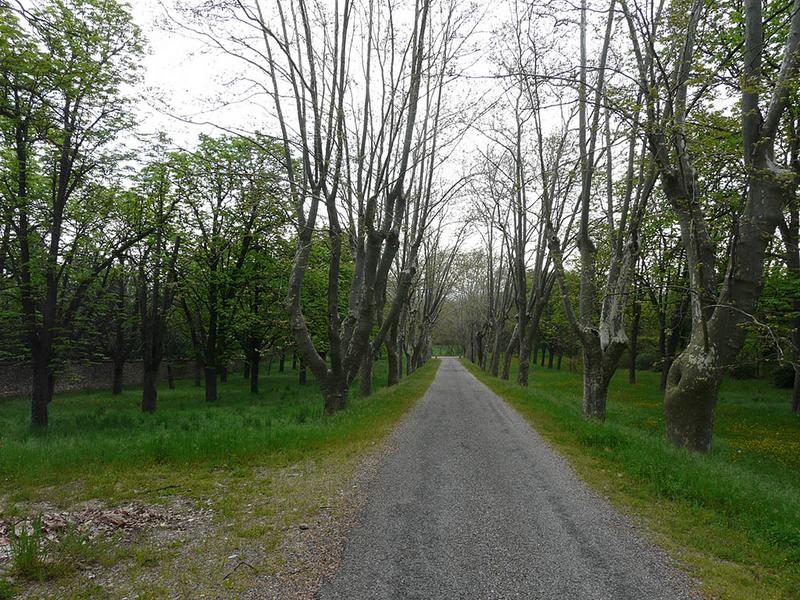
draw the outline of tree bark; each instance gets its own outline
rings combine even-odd
[[[208,402],[214,402],[218,399],[217,390],[217,367],[207,365],[204,369],[205,391],[205,400]]]
[[[169,389],[175,389],[175,384],[174,369],[172,364],[168,362],[167,367],[167,375],[168,385]]]
[[[125,361],[123,360],[115,360],[113,366],[112,395],[120,395],[123,390],[123,382]]]
[[[636,384],[636,360],[638,353],[638,339],[640,326],[641,310],[641,303],[634,301],[630,340],[629,351],[630,355],[629,360],[629,384]]]
[[[501,376],[502,379],[507,380],[510,378],[510,369],[514,350],[518,344],[518,339],[519,331],[518,326],[515,326],[510,339],[506,347],[504,355],[503,368]]]
[[[399,382],[399,374],[402,367],[400,364],[398,353],[398,325],[396,321],[390,329],[385,345],[387,351],[388,371],[387,383],[389,387]]]
[[[608,386],[609,380],[607,380],[598,356],[587,360],[587,353],[584,351],[584,377],[583,382],[584,386],[583,397],[583,412],[584,416],[601,421],[605,421]]]
[[[279,360],[279,372],[281,373],[285,372],[285,353],[281,352]]]
[[[52,352],[48,347],[43,348],[41,342],[33,343],[32,364],[32,405],[31,419],[34,427],[47,427],[49,418],[48,410],[52,397],[52,376],[50,363],[52,359]]]
[[[257,350],[251,350],[249,356],[248,363],[250,366],[250,392],[253,394],[259,394],[259,371],[261,356],[260,352]]]
[[[374,362],[372,351],[365,353],[362,359],[359,371],[359,384],[358,391],[359,397],[365,398],[373,394],[373,368]]]
[[[143,385],[141,407],[141,411],[151,413],[155,412],[157,403],[157,388],[158,366],[150,365],[145,365],[143,368]]]

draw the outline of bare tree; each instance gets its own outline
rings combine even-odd
[[[705,5],[698,0],[690,2],[679,48],[667,47],[678,58],[670,63],[653,42],[662,25],[661,10],[649,11],[622,1],[638,68],[639,85],[645,97],[647,143],[659,170],[662,188],[678,218],[687,258],[691,296],[692,329],[688,345],[672,364],[667,381],[664,410],[667,436],[674,445],[698,451],[710,450],[719,384],[741,349],[747,333],[744,325],[750,320],[763,287],[765,255],[772,236],[781,219],[781,208],[793,186],[793,176],[774,162],[774,147],[779,125],[789,103],[791,83],[798,70],[800,39],[800,2],[794,2],[781,65],[773,82],[766,81],[761,67],[766,50],[763,37],[763,7],[760,0],[744,1],[745,32],[741,90],[743,153],[748,188],[721,284],[717,285],[715,246],[708,232],[708,219],[702,202],[703,196],[686,140],[687,117],[696,99],[688,96],[697,45],[698,27]],[[766,105],[760,98],[768,87],[772,88]],[[701,86],[698,96],[709,87]]]

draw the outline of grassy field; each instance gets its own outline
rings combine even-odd
[[[701,589],[710,598],[759,599],[800,597],[800,418],[790,413],[788,391],[775,389],[769,382],[752,380],[727,380],[721,391],[713,450],[707,457],[673,449],[665,442],[658,375],[650,372],[639,373],[639,383],[630,386],[625,373],[619,372],[610,386],[607,422],[603,424],[583,419],[580,412],[581,374],[536,367],[531,373],[530,388],[524,389],[511,382],[492,377],[465,360],[464,364],[484,383],[519,410],[547,440],[570,459],[579,473],[588,483],[649,528],[655,542],[663,546],[699,580]]]
[[[393,388],[385,388],[386,364],[380,361],[375,368],[376,393],[368,399],[351,398],[347,409],[332,417],[323,417],[321,395],[311,376],[306,387],[296,384],[297,372],[273,373],[263,379],[260,394],[250,395],[247,381],[235,374],[227,384],[220,384],[220,401],[207,405],[200,388],[181,380],[175,390],[160,389],[158,411],[150,415],[139,412],[139,390],[132,389],[115,398],[106,392],[60,394],[52,403],[50,428],[45,432],[32,431],[28,424],[29,405],[25,399],[0,400],[0,516],[8,521],[33,517],[41,510],[70,510],[84,502],[97,500],[110,506],[133,502],[156,506],[178,506],[214,514],[202,538],[180,542],[192,552],[144,539],[121,545],[81,542],[79,552],[57,558],[62,549],[50,553],[48,569],[15,569],[0,575],[0,599],[12,588],[43,597],[104,597],[110,586],[118,594],[142,594],[146,597],[229,593],[248,588],[253,578],[281,567],[280,559],[268,551],[278,547],[295,524],[312,519],[323,507],[333,513],[345,509],[343,490],[360,462],[424,392],[434,377],[438,361],[431,362]],[[248,567],[226,577],[224,558],[256,546],[265,552],[248,560]],[[113,580],[100,585],[85,573],[99,569],[114,570]],[[42,587],[41,579],[52,580]]]

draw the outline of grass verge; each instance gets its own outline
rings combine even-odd
[[[800,472],[791,468],[799,456],[789,456],[780,441],[786,434],[790,449],[800,430],[800,423],[789,414],[787,403],[762,384],[735,382],[723,388],[714,451],[706,457],[671,448],[663,438],[660,416],[660,394],[655,377],[648,373],[640,374],[640,383],[632,386],[617,379],[610,391],[607,423],[586,420],[580,415],[580,375],[541,369],[533,371],[528,389],[489,375],[467,361],[463,361],[471,373],[520,412],[555,448],[567,457],[586,482],[648,528],[652,539],[685,565],[707,597],[733,599],[797,599],[800,588]],[[763,432],[762,437],[754,436],[753,431]]]

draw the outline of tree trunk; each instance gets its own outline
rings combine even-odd
[[[374,363],[372,351],[368,350],[364,355],[361,362],[359,370],[359,379],[358,396],[364,398],[373,394],[373,367]]]
[[[152,413],[156,411],[157,394],[158,365],[153,365],[143,364],[143,384],[141,408],[142,412]]]
[[[125,363],[124,359],[118,359],[114,361],[113,370],[112,395],[120,395],[123,390],[123,385],[124,367]]]
[[[510,339],[506,347],[504,357],[503,368],[501,376],[502,379],[507,380],[510,378],[510,368],[514,350],[518,344],[519,331],[518,326],[515,326]]]
[[[326,416],[330,416],[339,411],[344,409],[346,405],[345,396],[344,392],[337,390],[336,391],[326,392],[324,395],[324,413]]]
[[[500,358],[502,342],[503,327],[498,326],[495,333],[495,337],[489,369],[490,374],[496,377],[499,373]]]
[[[795,365],[794,370],[794,379],[792,399],[792,411],[795,413],[800,413],[800,366]]]
[[[223,363],[221,363],[219,367],[219,378],[222,383],[227,383],[228,377],[228,371],[227,364]]]
[[[402,347],[398,344],[397,354],[398,372],[398,380],[404,376],[404,351]]]
[[[519,359],[517,379],[517,383],[523,387],[527,387],[528,383],[530,360],[528,340],[527,336],[521,334],[520,338],[519,349]]]
[[[564,354],[560,352],[558,355],[557,360],[557,370],[561,370],[563,355]]]
[[[175,383],[174,370],[173,366],[170,362],[167,366],[167,375],[168,385],[169,389],[175,389]]]
[[[713,432],[715,408],[721,375],[707,359],[706,351],[701,347],[691,343],[684,352],[673,361],[669,373],[664,403],[665,426],[668,439],[675,446],[705,453],[710,449]]]
[[[593,360],[588,358],[588,353],[584,352],[584,356],[583,405],[583,412],[584,416],[601,421],[605,421],[608,386],[608,383],[605,378],[600,360]]]
[[[292,364],[291,368],[292,370],[296,370],[297,368],[297,353],[293,353],[292,358]]]
[[[549,354],[548,355],[548,363],[547,365],[549,369],[553,369],[554,359],[554,352],[552,347],[548,347]]]
[[[388,372],[387,383],[388,387],[397,384],[399,380],[399,373],[401,366],[398,359],[397,324],[395,323],[391,328],[387,339],[385,345],[387,352]]]
[[[259,371],[261,356],[259,350],[254,350],[250,352],[248,362],[250,366],[250,371],[249,375],[250,383],[250,392],[253,394],[259,394]]]
[[[50,364],[51,360],[51,352],[46,348],[41,348],[41,344],[37,343],[33,346],[32,361],[32,406],[31,419],[34,427],[47,427],[48,423],[48,412],[49,404],[52,399],[52,377]]]
[[[285,353],[282,352],[280,355],[279,364],[279,372],[281,373],[285,372]]]
[[[543,367],[545,366],[546,356],[546,346],[541,347],[541,361],[540,366]]]
[[[669,369],[671,365],[671,360],[668,362],[666,339],[666,329],[665,320],[660,318],[659,333],[659,353],[661,360],[661,369],[660,388],[662,391],[666,389],[666,385]]]
[[[629,384],[636,384],[636,360],[638,352],[638,338],[640,326],[641,308],[641,304],[638,302],[634,302],[632,323],[631,328],[631,334],[629,340],[629,351],[630,355],[629,360]]]
[[[598,353],[593,353],[589,350],[584,350],[583,355],[583,416],[600,421],[604,421],[606,417],[606,401],[608,397],[608,382],[604,373],[602,356]]]
[[[299,367],[298,380],[300,385],[306,385],[307,381],[307,371],[306,367],[305,362],[302,356],[300,356],[299,361]]]
[[[217,392],[217,370],[215,366],[207,366],[204,368],[205,392],[205,398],[207,402],[214,402],[218,399]]]

